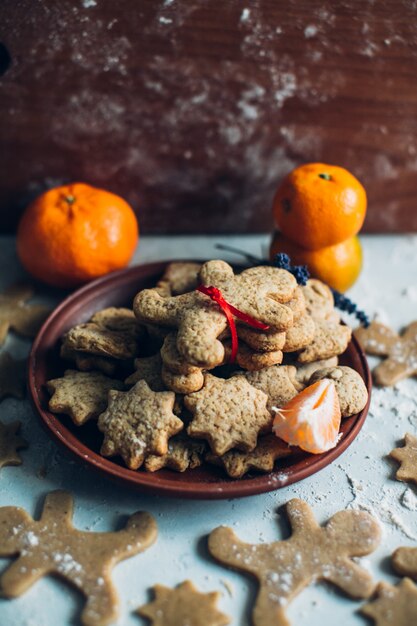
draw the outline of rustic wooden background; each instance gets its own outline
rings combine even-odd
[[[67,181],[82,180],[114,190],[124,196],[137,210],[142,230],[151,233],[198,232],[251,232],[271,229],[270,205],[276,185],[286,172],[301,162],[319,160],[346,166],[362,180],[369,194],[368,231],[417,231],[417,2],[408,0],[0,0],[0,231],[12,231],[25,204],[43,189]]]

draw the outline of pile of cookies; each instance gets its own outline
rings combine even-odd
[[[359,412],[367,403],[367,390],[359,374],[350,368],[338,365],[338,356],[344,352],[351,338],[351,329],[340,322],[330,289],[318,280],[309,280],[306,286],[299,286],[290,271],[267,266],[252,267],[237,274],[225,261],[215,260],[202,264],[178,262],[170,264],[155,287],[139,291],[132,308],[109,308],[95,313],[89,322],[75,326],[62,337],[61,358],[69,364],[64,376],[47,382],[50,396],[49,408],[52,412],[69,415],[78,427],[93,419],[104,436],[101,452],[104,456],[120,456],[130,469],[143,468],[151,472],[167,467],[181,472],[206,462],[222,466],[230,477],[239,478],[249,470],[272,471],[276,459],[295,452],[272,433],[273,407],[282,407],[308,385],[322,378],[332,378],[338,393],[343,418]],[[261,330],[235,318],[238,343],[236,358],[232,364],[233,340],[227,316],[218,303],[196,288],[200,286],[217,289],[223,300],[249,318],[268,327]]]

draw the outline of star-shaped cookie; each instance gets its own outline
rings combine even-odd
[[[223,466],[230,478],[240,478],[250,470],[254,470],[262,472],[269,472],[273,470],[275,462],[278,458],[285,458],[293,452],[289,446],[273,434],[269,434],[259,438],[256,448],[251,452],[246,453],[232,450],[220,457],[210,453],[206,455],[206,460],[216,465]]]
[[[18,449],[27,447],[27,442],[17,434],[21,426],[21,422],[17,421],[9,424],[0,423],[0,467],[8,465],[19,465],[23,462],[17,452]]]
[[[131,469],[139,469],[148,454],[164,455],[168,452],[168,439],[183,429],[183,422],[173,412],[175,397],[174,392],[153,392],[144,380],[140,380],[128,392],[110,391],[108,397],[108,407],[100,416],[98,420],[99,430],[104,433],[104,439],[100,453],[107,456],[121,455],[127,466]]]
[[[390,452],[390,456],[402,464],[396,473],[396,479],[403,481],[410,481],[417,484],[417,438],[407,432],[404,437],[405,441],[405,446],[394,449]]]
[[[0,400],[6,397],[11,396],[21,400],[25,394],[25,384],[26,364],[25,360],[16,360],[7,352],[0,353]]]
[[[191,581],[187,580],[174,589],[159,585],[153,587],[155,598],[152,602],[142,606],[136,611],[139,615],[150,620],[153,626],[225,626],[230,623],[229,617],[219,611],[216,606],[220,595],[217,591],[205,594],[198,591]]]
[[[376,626],[411,626],[417,623],[417,586],[409,579],[404,577],[396,587],[381,581],[376,590],[376,599],[362,606],[360,610],[362,614],[370,618],[375,622]]]
[[[33,338],[46,318],[50,311],[47,307],[40,305],[30,305],[25,303],[35,295],[31,286],[20,284],[16,284],[5,290],[0,296],[0,347],[4,342],[9,330],[13,330],[18,334],[24,337]]]
[[[188,434],[193,437],[207,440],[213,453],[220,456],[235,447],[246,452],[252,451],[256,446],[259,433],[265,432],[271,428],[272,422],[271,415],[267,408],[268,397],[264,392],[257,389],[253,386],[242,376],[236,376],[226,380],[206,373],[204,387],[199,391],[185,396],[184,403],[187,409],[193,414],[193,418],[187,429]]]
[[[181,432],[168,442],[168,449],[167,453],[161,456],[153,455],[149,455],[145,461],[145,469],[150,472],[155,472],[165,467],[182,473],[188,469],[193,469],[201,465],[202,461],[202,456],[206,448],[205,442],[192,441]]]
[[[55,379],[48,381],[47,386],[48,390],[51,395],[49,402],[49,410],[54,413],[61,413],[69,415],[75,424],[79,426],[91,419],[97,418],[107,407],[107,401],[109,390],[120,390],[124,389],[124,385],[121,381],[109,378],[100,372],[80,372],[73,370],[67,370],[62,378]]]

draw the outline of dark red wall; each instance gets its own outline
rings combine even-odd
[[[275,187],[284,173],[303,161],[319,160],[346,166],[361,179],[369,192],[369,210],[366,226],[369,231],[417,230],[417,4],[408,0],[247,0],[0,0],[0,37],[12,60],[7,70],[7,55],[0,53],[0,106],[0,230],[13,230],[24,205],[44,188],[72,180],[82,180],[114,190],[129,200],[137,211],[143,232],[251,232],[271,229],[270,205]]]

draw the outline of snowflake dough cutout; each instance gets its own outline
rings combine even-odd
[[[84,626],[104,626],[114,621],[117,617],[117,595],[111,581],[111,570],[118,562],[143,551],[155,541],[157,534],[157,527],[153,518],[147,513],[136,513],[129,517],[125,528],[115,532],[88,532],[75,529],[72,524],[73,498],[69,493],[62,491],[50,492],[46,497],[40,520],[35,522],[21,507],[0,507],[0,557],[11,557],[19,555],[17,559],[2,575],[0,580],[3,593],[7,597],[12,598],[21,595],[43,576],[54,573],[71,583],[86,597],[87,601],[82,613],[81,620]]]
[[[285,610],[286,605],[308,585],[319,580],[329,581],[354,598],[367,598],[372,594],[374,586],[371,576],[351,559],[369,554],[375,550],[380,540],[380,528],[376,521],[366,512],[350,510],[337,512],[324,527],[318,525],[309,506],[303,500],[293,499],[286,506],[293,534],[287,540],[255,545],[246,544],[240,540],[230,528],[220,527],[211,532],[209,539],[209,552],[223,564],[251,574],[256,577],[259,583],[259,590],[252,617],[254,626],[288,626]]]
[[[7,425],[1,422],[0,423],[0,468],[8,465],[11,466],[16,466],[21,464],[22,460],[17,452],[18,449],[27,447],[27,442],[17,434],[21,426],[21,421],[16,421]]]
[[[406,433],[404,438],[405,442],[405,446],[394,449],[390,452],[390,456],[401,464],[396,473],[396,479],[403,481],[409,481],[417,484],[417,438],[409,433]]]
[[[0,347],[4,342],[10,329],[24,337],[33,338],[50,311],[47,307],[40,305],[29,305],[25,303],[34,296],[34,292],[31,286],[19,284],[15,284],[6,289],[0,296]]]
[[[376,626],[411,626],[417,622],[417,587],[410,579],[404,578],[397,586],[393,586],[387,583],[383,582],[379,584],[376,590],[376,599],[362,606],[360,610],[362,614],[370,618],[375,622]]]
[[[187,580],[174,589],[159,585],[153,587],[155,598],[152,602],[142,606],[136,611],[139,615],[150,620],[153,626],[225,626],[230,623],[230,618],[217,609],[216,605],[220,596],[220,592],[200,593],[192,582]]]

